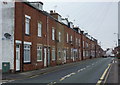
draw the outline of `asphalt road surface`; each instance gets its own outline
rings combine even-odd
[[[113,58],[96,58],[94,59],[90,59],[83,61],[81,61],[78,65],[69,67],[55,71],[51,72],[41,75],[36,75],[26,79],[16,80],[15,80],[9,83],[47,83],[49,85],[49,84],[64,83],[95,83],[95,85],[103,74],[105,70],[108,66],[108,64],[110,64]]]

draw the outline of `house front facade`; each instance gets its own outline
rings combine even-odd
[[[85,36],[85,34],[79,29],[81,28],[75,28],[74,30],[74,26],[72,22],[69,22],[66,18],[66,22],[63,22],[63,20],[61,16],[57,13],[52,11],[48,13],[42,9],[43,7],[43,3],[41,2],[3,2],[2,5],[1,9],[3,13],[0,14],[1,21],[0,26],[2,26],[0,30],[0,39],[1,37],[0,44],[0,55],[2,55],[1,59],[0,69],[4,69],[8,66],[11,72],[15,72],[20,71],[20,72],[24,71],[28,71],[32,70],[41,69],[49,66],[53,66],[66,63],[75,62],[86,59],[90,58],[89,52],[91,51],[89,47],[91,46],[89,45],[91,40]],[[95,51],[97,49],[93,48],[94,52]],[[96,41],[96,45],[97,47],[97,43]]]

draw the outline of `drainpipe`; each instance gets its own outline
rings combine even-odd
[[[25,17],[24,12],[24,3],[22,3],[22,47],[21,45],[22,49],[22,54],[21,61],[22,59],[21,68],[21,72],[25,71],[24,70],[24,63],[23,65],[24,61],[24,29],[25,25],[24,27],[25,22],[24,15]]]
[[[83,32],[85,31],[81,31],[81,58],[83,61]]]
[[[48,55],[49,43],[49,25],[48,16],[46,14],[46,18],[47,24],[46,23],[47,33],[47,37],[46,35],[47,39],[47,57]],[[48,56],[47,58],[47,67],[48,65]],[[50,50],[49,51],[50,53]],[[49,63],[50,63],[50,62],[49,61]]]

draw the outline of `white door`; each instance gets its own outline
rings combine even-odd
[[[48,49],[48,67],[50,64],[50,49]]]
[[[75,51],[73,51],[73,61],[75,61]]]
[[[44,48],[44,65],[46,68],[47,64],[46,62],[47,60],[46,61],[47,57],[46,59],[47,55],[46,52],[47,54],[46,49],[46,48]]]
[[[64,63],[66,63],[66,51],[64,49]]]
[[[20,45],[16,45],[16,71],[20,71]]]

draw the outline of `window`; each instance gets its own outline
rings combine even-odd
[[[80,45],[80,38],[79,40],[79,47]]]
[[[72,34],[71,36],[71,42],[72,40]]]
[[[83,42],[83,49],[84,47],[84,40]]]
[[[30,33],[30,18],[32,18],[26,15],[25,16],[25,34],[29,35]]]
[[[68,32],[67,35],[67,44],[69,40],[68,41],[69,36],[68,38]]]
[[[52,40],[55,40],[55,30],[56,29],[52,28]]]
[[[55,48],[52,48],[52,60],[55,60]]]
[[[88,49],[88,43],[86,41],[86,46]]]
[[[39,21],[38,26],[38,37],[42,37],[42,25]]]
[[[30,62],[30,45],[24,45],[24,63]]]
[[[77,37],[76,39],[76,46],[77,44]]]
[[[38,45],[37,48],[37,61],[42,61],[42,46]]]
[[[59,32],[59,42],[61,42],[61,32]]]

